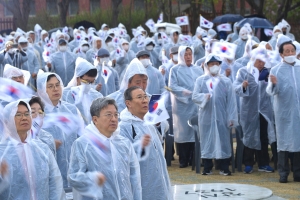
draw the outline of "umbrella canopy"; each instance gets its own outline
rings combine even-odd
[[[262,18],[255,17],[253,18],[246,18],[242,20],[238,23],[238,26],[241,27],[246,23],[248,23],[254,28],[260,28],[269,29],[273,29],[274,26],[272,24],[269,20]]]
[[[78,27],[82,26],[86,29],[90,28],[91,27],[95,27],[93,28],[97,27],[91,22],[84,20],[83,21],[77,22],[74,26],[73,28],[75,29],[76,28],[80,28]]]
[[[244,18],[240,15],[236,14],[227,14],[219,16],[218,16],[211,22],[216,23],[220,23],[220,24],[224,23],[233,22],[231,23],[237,22],[243,19]]]

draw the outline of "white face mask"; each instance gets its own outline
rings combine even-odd
[[[209,67],[210,74],[211,73],[213,75],[215,75],[219,73],[220,67],[221,66],[215,65],[211,67]]]
[[[172,59],[174,60],[172,61],[178,62],[178,54],[174,54]]]
[[[85,83],[81,82],[81,84],[83,87],[83,91],[84,93],[88,93],[90,90],[92,85],[88,83]]]
[[[296,55],[292,55],[290,56],[285,56],[284,59],[285,62],[288,63],[292,64],[293,63],[296,61]]]
[[[14,53],[13,49],[9,49],[8,52],[9,54],[13,54]]]
[[[109,52],[113,51],[114,50],[114,46],[112,42],[108,42],[107,45]]]
[[[126,52],[129,48],[129,45],[127,44],[123,45],[122,46],[123,48]]]
[[[65,52],[67,50],[67,46],[59,46],[59,50],[62,52]]]
[[[281,33],[279,32],[275,32],[274,35],[275,38],[278,38],[278,35]]]
[[[139,61],[143,64],[144,67],[148,67],[146,66],[150,65],[150,59],[143,59]]]
[[[89,47],[87,46],[83,46],[82,48],[82,52],[83,51],[85,52],[89,50]]]
[[[152,45],[148,45],[150,46],[146,46],[146,50],[151,51],[153,50],[154,46]]]
[[[104,57],[106,58],[100,58],[100,60],[99,64],[103,65],[104,62],[106,66],[110,60],[109,61],[109,57]]]
[[[162,44],[162,39],[159,39],[157,40],[158,44]]]
[[[247,34],[243,34],[245,35],[241,35],[241,39],[245,40],[249,38],[248,37]]]

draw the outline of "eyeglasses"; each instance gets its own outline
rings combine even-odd
[[[56,88],[61,88],[61,87],[60,83],[58,83],[54,85],[48,85],[47,88],[48,89],[52,90]]]
[[[45,114],[42,110],[41,110],[36,111],[38,112],[34,111],[30,113],[34,116],[39,116],[40,118],[44,118]]]
[[[10,78],[15,81],[24,79],[24,76],[22,75],[23,76],[14,77]]]
[[[95,82],[95,80],[91,82],[91,81],[86,80],[82,79],[80,79],[82,83],[89,84],[94,84]]]
[[[148,100],[149,100],[149,97],[146,95],[142,96],[139,96],[135,98],[132,99],[138,99],[139,101]]]
[[[15,118],[19,120],[23,118],[23,116],[26,118],[28,118],[32,115],[28,112],[24,112],[26,113],[16,113]]]
[[[112,117],[116,117],[114,118],[119,119],[120,114],[119,113],[111,114],[113,113],[109,113],[104,115],[102,115],[109,119],[112,119]]]

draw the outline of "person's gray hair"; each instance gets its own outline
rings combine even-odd
[[[90,108],[90,113],[92,117],[95,116],[99,117],[100,115],[101,110],[102,110],[108,106],[108,105],[112,105],[115,106],[116,110],[118,110],[118,108],[115,100],[111,98],[105,97],[101,98],[99,98],[94,100],[92,103],[91,107]]]

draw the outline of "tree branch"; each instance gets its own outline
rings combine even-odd
[[[253,1],[255,0],[246,0],[246,1],[251,7],[257,11],[259,10],[259,6]]]
[[[299,7],[300,7],[300,2],[299,2],[294,5],[290,7],[288,11],[291,11]]]

